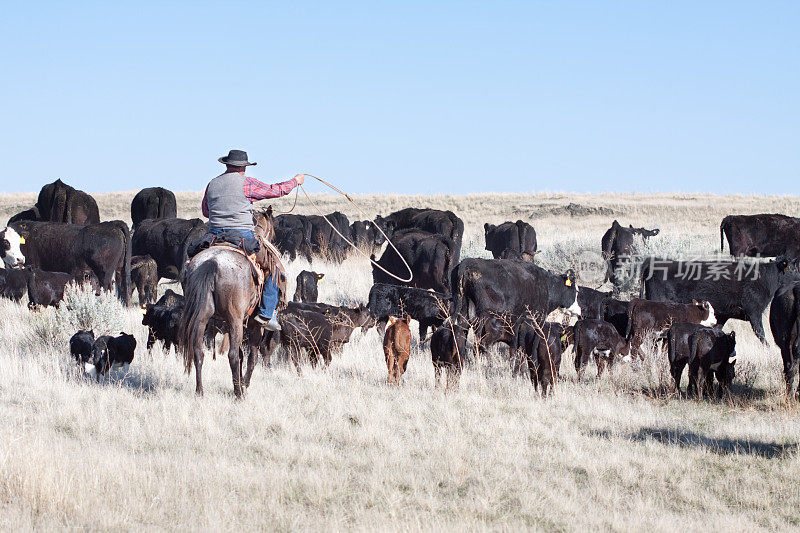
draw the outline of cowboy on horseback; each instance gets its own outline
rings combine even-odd
[[[218,161],[226,165],[226,171],[210,181],[206,188],[202,203],[202,214],[209,219],[209,232],[214,235],[219,235],[228,230],[235,230],[241,233],[244,238],[255,239],[251,204],[259,200],[282,197],[288,194],[296,187],[304,182],[304,176],[300,173],[290,180],[274,184],[266,184],[254,178],[245,176],[246,167],[257,165],[248,161],[247,153],[241,150],[230,150],[228,156],[219,157]],[[279,291],[277,280],[272,279],[274,273],[269,272],[265,281],[258,313],[252,318],[267,330],[277,331],[281,329],[277,319],[277,307],[279,300]]]

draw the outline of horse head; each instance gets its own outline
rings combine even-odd
[[[274,240],[275,235],[273,211],[271,205],[264,210],[253,210],[253,220],[255,228],[255,232],[257,236],[270,242]]]

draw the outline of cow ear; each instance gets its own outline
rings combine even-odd
[[[324,273],[319,273],[321,274],[317,274],[317,279],[320,280],[324,277]]]
[[[485,223],[484,226],[485,231],[489,231],[490,227],[490,224],[489,223]]]

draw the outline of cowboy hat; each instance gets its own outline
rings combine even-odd
[[[219,158],[218,161],[224,164],[234,166],[253,166],[258,164],[254,162],[250,163],[248,160],[248,156],[246,152],[241,150],[237,150],[233,149],[235,150],[230,150],[228,155]]]

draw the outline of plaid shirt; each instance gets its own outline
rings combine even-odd
[[[282,182],[274,184],[267,184],[251,177],[245,177],[243,188],[244,195],[251,203],[259,200],[282,197],[291,192],[297,185],[297,181],[295,178]],[[202,215],[208,218],[209,214],[207,199],[207,187],[202,202]]]

